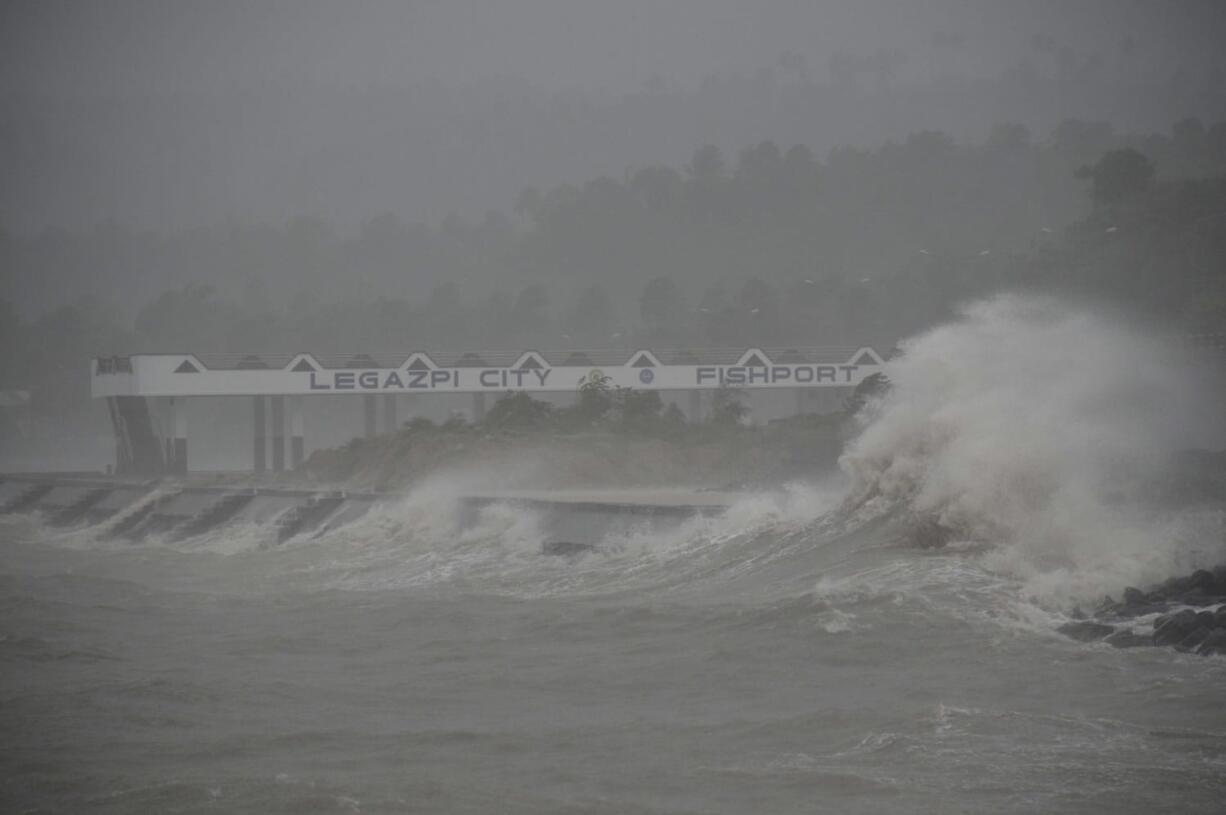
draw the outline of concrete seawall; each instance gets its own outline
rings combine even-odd
[[[96,526],[100,537],[138,541],[155,534],[177,541],[213,532],[233,523],[268,531],[263,545],[274,546],[294,538],[315,536],[357,520],[378,505],[389,504],[405,497],[400,493],[260,486],[247,483],[197,483],[181,480],[129,480],[80,474],[0,475],[0,514],[36,514],[47,525],[66,527]],[[732,494],[669,490],[605,490],[597,491],[512,491],[477,493],[458,496],[458,529],[472,526],[491,507],[508,506],[533,513],[546,543],[598,540],[612,531],[675,526],[696,517],[720,515],[735,498]]]

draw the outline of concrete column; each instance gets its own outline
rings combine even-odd
[[[188,471],[188,454],[186,400],[180,397],[174,400],[175,404],[174,445],[174,454],[175,472],[180,475],[186,475]]]
[[[253,468],[255,473],[264,473],[266,469],[266,433],[265,396],[253,396]]]
[[[701,422],[703,418],[702,407],[702,391],[695,389],[689,391],[689,418],[690,422],[695,423]]]
[[[291,467],[295,469],[301,466],[304,460],[304,426],[302,397],[291,397],[289,401],[291,434]]]
[[[383,394],[383,406],[384,432],[389,433],[394,433],[398,429],[397,408],[397,395],[393,393]]]
[[[270,398],[271,412],[272,464],[272,471],[277,472],[283,472],[285,468],[285,445],[284,396],[272,396]]]
[[[473,395],[472,422],[479,422],[484,419],[486,411],[486,406],[485,393],[476,391]]]
[[[365,438],[373,438],[376,434],[376,404],[375,395],[371,394],[363,394],[364,420],[364,434]]]
[[[167,397],[163,399],[151,400],[156,410],[160,406],[159,414],[160,430],[162,438],[163,453],[166,473],[173,474],[177,472],[175,464],[175,401],[173,397]]]

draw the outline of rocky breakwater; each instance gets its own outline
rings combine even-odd
[[[1082,642],[1102,641],[1116,647],[1163,646],[1207,656],[1226,655],[1226,565],[1220,565],[1211,570],[1198,570],[1187,576],[1175,577],[1146,591],[1133,587],[1125,588],[1121,602],[1108,597],[1089,615],[1076,609],[1073,614],[1076,619],[1059,627],[1060,633]]]

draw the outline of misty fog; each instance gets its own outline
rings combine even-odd
[[[731,0],[602,3],[537,0],[533,2],[165,3],[124,1],[102,4],[15,2],[0,11],[5,192],[0,221],[11,233],[28,234],[59,227],[78,230],[114,223],[137,229],[179,230],[252,221],[279,225],[299,215],[323,218],[346,234],[384,213],[434,225],[451,213],[477,221],[489,210],[509,211],[522,188],[574,184],[651,165],[681,166],[703,144],[714,144],[729,154],[765,140],[809,146],[820,159],[839,145],[873,149],[917,131],[940,130],[960,141],[981,141],[996,124],[1018,122],[1042,140],[1065,118],[1108,122],[1121,132],[1155,133],[1188,116],[1214,123],[1226,115],[1220,37],[1226,14],[1217,2],[1045,2],[774,2],[763,7]]]
[[[38,414],[102,427],[97,407],[84,400],[79,365],[94,354],[180,349],[261,352],[425,348],[695,346],[892,343],[946,316],[958,301],[1018,285],[1122,293],[1101,283],[1101,267],[1123,263],[1133,301],[1203,332],[1222,316],[1211,303],[1187,304],[1137,256],[1144,244],[1199,280],[1222,255],[1215,224],[1195,223],[1219,207],[1220,186],[1206,180],[1192,209],[1173,210],[1162,192],[1128,216],[1096,203],[1085,169],[1111,150],[1136,149],[1149,160],[1158,187],[1220,175],[1226,167],[1226,98],[1219,36],[1225,16],[1217,3],[894,3],[638,3],[184,4],[13,3],[3,10],[3,194],[0,216],[0,301],[5,311],[4,386],[33,392]],[[1133,220],[1105,246],[1085,236],[1125,217]]]
[[[1160,0],[10,0],[0,6],[0,607],[0,810],[35,812],[1208,812],[1226,800],[1226,157],[1226,1]]]

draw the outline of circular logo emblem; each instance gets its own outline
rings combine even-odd
[[[639,373],[639,378],[642,383],[649,384],[654,380],[654,373],[652,369],[648,368],[642,368]]]

